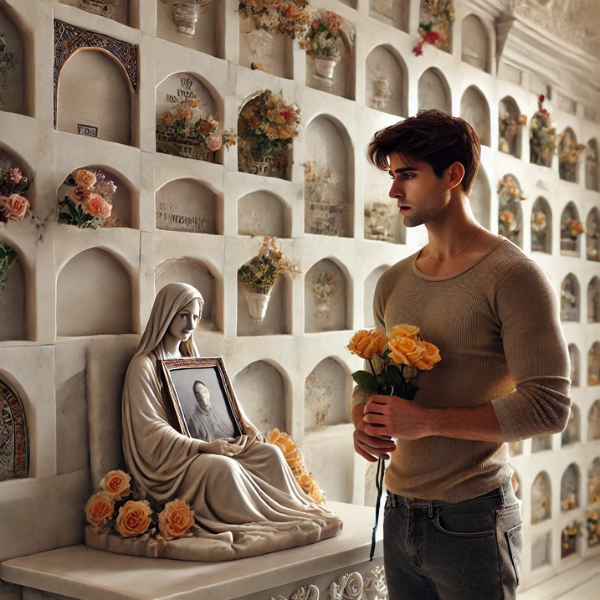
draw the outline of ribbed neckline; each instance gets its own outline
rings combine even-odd
[[[471,269],[484,259],[495,249],[501,244],[509,240],[501,236],[500,239],[495,242],[485,253],[472,263],[456,273],[450,275],[434,276],[430,276],[423,273],[416,267],[416,262],[421,253],[423,248],[417,252],[413,260],[412,265],[414,273],[420,278],[429,281],[446,281],[457,277]]]

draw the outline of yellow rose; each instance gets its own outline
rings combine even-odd
[[[90,188],[94,186],[96,182],[96,175],[93,173],[85,169],[79,169],[74,173],[74,177],[77,183],[81,186],[85,188]]]
[[[168,540],[182,536],[195,524],[194,513],[185,502],[176,499],[164,505],[166,506],[159,516],[159,529],[163,537]]]
[[[112,497],[118,500],[122,499],[130,493],[130,486],[131,476],[123,471],[118,470],[116,471],[111,471],[107,473],[100,483],[100,485],[104,491]]]
[[[350,341],[346,348],[361,358],[366,359],[370,359],[376,354],[382,354],[386,346],[386,337],[384,332],[378,328],[374,330],[361,330],[356,333]]]
[[[428,342],[423,342],[417,345],[422,345],[423,352],[418,361],[413,363],[418,369],[423,370],[431,370],[434,364],[438,363],[442,360],[440,354],[439,349],[434,345]]]
[[[87,522],[97,531],[99,531],[105,527],[109,519],[113,515],[114,509],[114,500],[111,496],[104,492],[99,492],[91,497],[86,504],[85,508],[86,518]]]
[[[398,364],[403,364],[411,366],[421,358],[424,352],[424,347],[419,343],[408,337],[399,337],[393,337],[388,340],[388,346],[390,350],[390,357]]]
[[[151,521],[150,517],[152,510],[149,505],[148,501],[129,501],[119,509],[119,513],[117,517],[115,526],[117,531],[124,537],[132,537],[145,533],[150,525]]]
[[[411,339],[416,342],[418,338],[417,336],[421,328],[411,325],[406,324],[402,324],[393,327],[388,337],[406,337]]]

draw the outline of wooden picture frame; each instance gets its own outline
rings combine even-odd
[[[240,409],[223,361],[222,357],[204,357],[200,358],[190,358],[159,360],[159,371],[163,379],[166,391],[176,414],[181,433],[190,437],[207,441],[223,438],[235,438],[247,433]]]

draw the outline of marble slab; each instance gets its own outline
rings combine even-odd
[[[330,501],[327,506],[343,517],[344,527],[340,536],[311,545],[262,556],[217,563],[196,563],[163,559],[149,559],[111,554],[79,545],[12,559],[0,564],[0,578],[6,582],[78,599],[94,600],[191,600],[201,597],[205,600],[228,600],[280,587],[290,583],[346,568],[350,571],[357,565],[368,561],[374,514],[373,508]],[[382,542],[379,538],[376,551],[377,562],[370,563],[374,567],[381,562]]]

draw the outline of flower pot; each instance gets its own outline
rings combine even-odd
[[[174,21],[178,28],[179,32],[191,36],[195,35],[196,24],[197,24],[200,8],[208,4],[211,0],[175,0],[173,3],[173,9]]]
[[[319,80],[331,85],[335,66],[340,61],[340,57],[334,57],[315,55],[313,57],[316,70],[316,74],[315,77]]]
[[[285,175],[285,168],[280,168],[280,157],[271,155],[263,158],[263,160],[257,160],[252,157],[250,152],[240,151],[238,155],[238,165],[241,172],[262,176],[283,178]]]
[[[244,290],[248,304],[249,312],[252,319],[258,321],[263,321],[266,314],[272,288],[267,291],[263,287],[261,292],[256,289],[244,286]]]

